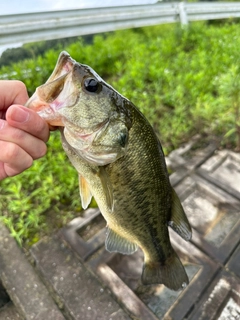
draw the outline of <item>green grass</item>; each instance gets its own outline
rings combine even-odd
[[[122,94],[129,98],[147,117],[159,136],[166,154],[178,147],[196,133],[224,136],[223,145],[236,146],[237,132],[239,122],[239,95],[240,90],[239,72],[240,24],[229,23],[223,24],[210,24],[202,22],[191,24],[187,30],[176,24],[121,31],[95,37],[92,46],[79,41],[63,49],[67,51],[78,61],[92,67]],[[10,229],[13,235],[21,244],[30,245],[46,234],[50,233],[64,225],[75,216],[80,215],[82,210],[79,197],[77,173],[69,163],[62,149],[58,132],[53,132],[48,143],[48,155],[42,159],[37,160],[31,168],[20,175],[0,182],[0,202],[1,218]],[[25,82],[30,94],[34,92],[35,88],[45,82],[55,66],[59,51],[49,50],[45,55],[34,60],[26,60],[0,69],[0,78],[19,79]]]
[[[77,181],[77,176],[73,167],[69,165],[66,155],[61,150],[60,138],[58,132],[53,132],[48,143],[49,147],[46,157],[35,161],[31,169],[26,171],[18,176],[4,180],[0,185],[0,191],[1,197],[0,208],[3,220],[10,229],[20,244],[23,241],[33,242],[38,240],[41,235],[47,232],[51,232],[52,228],[60,227],[69,219],[73,218],[81,209]],[[53,210],[56,215],[51,218]]]

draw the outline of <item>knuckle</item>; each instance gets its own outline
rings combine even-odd
[[[5,155],[6,159],[17,159],[19,157],[21,149],[19,146],[13,143],[8,143],[6,148],[5,149]]]
[[[47,152],[47,147],[45,143],[43,143],[42,151],[41,156],[44,156]]]
[[[34,112],[34,116],[32,118],[32,126],[34,131],[34,135],[39,138],[45,142],[48,140],[49,136],[49,129],[47,123],[38,115]]]
[[[16,86],[14,87],[18,89],[18,91],[25,91],[27,92],[26,86],[22,81],[18,80],[13,80],[13,85]]]
[[[34,160],[30,158],[32,157],[26,157],[23,162],[22,160],[21,163],[17,163],[11,164],[5,163],[5,177],[11,177],[17,175],[21,173],[32,166],[33,161]]]
[[[24,130],[14,129],[16,130],[11,130],[11,140],[14,141],[23,141],[26,135],[26,132],[22,131]]]
[[[25,162],[25,166],[24,170],[30,168],[31,167],[33,163],[33,159],[29,156],[29,158],[28,156]]]
[[[38,135],[42,135],[40,134],[44,133],[45,129],[45,124],[43,120],[41,119],[37,119],[36,123],[35,130]]]
[[[5,176],[12,176],[18,174],[22,172],[31,166],[33,162],[33,160],[31,156],[19,146],[17,144],[10,142],[0,141],[0,150],[4,150],[0,154],[0,164],[6,168],[5,172]]]
[[[36,154],[32,157],[35,159],[37,159],[42,157],[46,154],[47,150],[47,147],[45,143],[43,142],[39,143],[39,146],[38,146]]]

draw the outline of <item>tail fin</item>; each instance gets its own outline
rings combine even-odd
[[[142,283],[147,285],[148,284],[154,284],[161,283],[170,289],[177,291],[177,290],[185,288],[189,282],[188,277],[184,268],[175,251],[173,251],[172,255],[166,260],[164,264],[160,262],[150,261],[144,265],[143,269],[142,278]]]

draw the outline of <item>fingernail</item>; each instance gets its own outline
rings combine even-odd
[[[5,126],[6,121],[5,121],[1,119],[0,120],[0,130],[4,128],[3,127]]]
[[[28,111],[28,110],[18,107],[15,107],[13,111],[12,110],[12,114],[11,117],[13,121],[14,119],[14,121],[23,123],[27,121],[28,120],[30,115]]]

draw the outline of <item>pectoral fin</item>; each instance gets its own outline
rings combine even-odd
[[[180,201],[174,189],[172,187],[172,204],[171,215],[171,219],[168,223],[171,228],[181,236],[184,240],[189,241],[191,238],[192,234],[191,227],[188,220]]]
[[[91,201],[92,197],[91,191],[89,189],[87,182],[83,176],[79,175],[79,187],[81,200],[82,208],[86,210]]]
[[[133,253],[138,249],[137,245],[127,240],[112,230],[113,229],[108,228],[107,236],[106,239],[105,243],[106,249],[110,252],[118,252],[123,254],[127,254],[129,255]]]
[[[101,166],[100,165],[98,174],[102,184],[106,199],[106,202],[109,209],[113,212],[114,207],[113,194],[112,185],[110,180],[106,172],[104,167]]]

